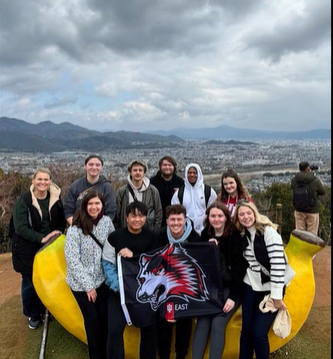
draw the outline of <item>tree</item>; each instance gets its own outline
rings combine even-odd
[[[279,183],[273,183],[265,192],[261,193],[254,193],[253,198],[258,207],[259,211],[264,210],[271,219],[273,221],[275,221],[274,215],[272,213],[272,208],[274,211],[278,203],[282,205],[282,222],[281,235],[285,243],[289,242],[289,237],[291,232],[294,228],[294,218],[292,214],[294,210],[292,204],[292,192],[291,188],[289,184]]]
[[[290,184],[278,183],[273,183],[265,192],[255,193],[252,196],[260,212],[267,215],[273,222],[276,220],[274,216],[276,206],[279,202],[282,206],[282,227],[281,234],[284,242],[288,243],[291,232],[295,229],[294,210],[292,203],[292,191]],[[331,188],[327,186],[324,186],[326,191],[325,195],[318,198],[321,204],[320,209],[320,222],[318,235],[328,244],[330,244],[331,238]]]
[[[20,194],[28,190],[31,184],[31,180],[29,177],[16,172],[10,172],[6,175],[0,168],[0,243],[3,243],[7,235],[9,222],[13,210],[13,206],[16,199]]]

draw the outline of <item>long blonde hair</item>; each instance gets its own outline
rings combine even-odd
[[[275,229],[277,229],[277,225],[272,222],[267,216],[260,214],[257,208],[254,203],[253,203],[248,200],[241,200],[237,202],[235,212],[234,218],[234,222],[236,227],[241,233],[243,236],[245,233],[245,229],[241,224],[239,221],[238,216],[238,212],[240,207],[243,206],[247,207],[253,211],[255,217],[255,221],[254,225],[257,231],[264,235],[265,227],[269,226]]]

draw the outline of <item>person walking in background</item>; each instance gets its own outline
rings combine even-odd
[[[192,353],[192,359],[203,359],[209,336],[210,333],[210,340],[209,359],[221,359],[223,353],[225,342],[225,332],[227,324],[231,317],[237,309],[240,303],[243,284],[243,278],[245,274],[245,269],[242,248],[242,239],[239,232],[235,227],[231,219],[229,211],[223,203],[216,201],[207,208],[206,213],[205,226],[201,234],[201,241],[212,241],[219,246],[220,251],[221,271],[223,294],[223,313],[215,316],[197,318],[193,340]]]
[[[325,188],[321,182],[311,170],[310,164],[307,162],[301,162],[299,165],[299,171],[291,181],[291,187],[293,190],[293,204],[295,209],[294,213],[296,229],[305,230],[309,231],[316,235],[318,234],[319,222],[319,212],[320,204],[318,198],[318,196],[325,194]]]
[[[159,192],[160,198],[163,211],[163,217],[161,227],[165,226],[166,224],[165,210],[167,206],[171,204],[171,200],[173,195],[180,187],[184,185],[184,180],[177,175],[177,164],[174,158],[170,156],[163,156],[159,161],[159,169],[155,176],[150,178],[150,183],[156,187]]]
[[[229,169],[223,173],[221,177],[221,191],[217,199],[226,205],[231,214],[231,218],[233,218],[236,205],[237,201],[243,199],[247,199],[253,202],[253,201],[249,194],[247,189],[243,184],[238,174],[232,169]]]
[[[123,334],[126,324],[126,319],[121,305],[118,276],[113,250],[115,247],[116,254],[125,258],[131,258],[137,255],[159,248],[158,235],[152,231],[144,227],[147,216],[148,209],[146,205],[139,201],[133,201],[126,207],[125,218],[127,226],[119,229],[110,234],[103,250],[103,258],[102,262],[107,284],[110,288],[108,299],[108,321],[109,325],[108,338],[108,359],[125,359]],[[156,323],[140,328],[141,339],[140,340],[140,353],[138,357],[141,359],[156,359]]]
[[[13,210],[13,224],[15,229],[12,240],[12,258],[14,270],[22,274],[21,292],[23,309],[23,314],[28,317],[28,325],[30,329],[37,329],[42,323],[43,313],[45,309],[35,290],[32,279],[34,257],[38,250],[53,237],[62,233],[66,226],[66,222],[63,211],[63,207],[60,198],[61,189],[51,181],[51,174],[49,170],[45,168],[40,168],[35,171],[32,180],[32,184],[29,191],[24,193],[16,200]]]
[[[104,200],[102,194],[96,190],[91,190],[82,199],[79,210],[75,212],[72,223],[67,232],[65,244],[65,255],[67,266],[67,272],[66,281],[70,287],[83,315],[84,323],[87,339],[90,359],[107,359],[107,335],[108,331],[107,308],[107,299],[109,290],[105,283],[101,260],[103,247],[110,233],[114,231],[114,227],[111,219],[103,213]]]
[[[97,190],[102,193],[105,205],[103,209],[104,214],[113,220],[116,213],[116,197],[111,182],[102,175],[100,173],[103,167],[103,159],[99,156],[95,155],[91,155],[86,158],[84,167],[86,171],[85,175],[72,183],[68,189],[67,193],[64,200],[64,209],[66,220],[70,226],[75,212],[80,206],[80,204],[85,195],[91,190]]]
[[[184,359],[188,352],[192,328],[192,318],[180,319],[171,322],[161,318],[157,323],[157,333],[158,353],[160,359],[169,359],[170,357],[172,337],[173,328],[175,327],[175,347],[176,359]],[[160,246],[164,246],[171,243],[197,242],[201,240],[199,235],[193,228],[191,220],[186,217],[186,208],[179,204],[171,205],[166,208],[166,220],[167,226],[163,227],[160,232]]]
[[[242,305],[242,325],[240,341],[240,350],[239,359],[252,359],[254,354],[257,359],[269,359],[270,355],[270,350],[268,338],[268,332],[277,314],[277,311],[264,313],[259,309],[259,305],[266,295],[270,295],[273,300],[275,308],[285,310],[287,309],[283,301],[284,291],[284,279],[286,264],[282,239],[277,231],[277,227],[265,216],[260,214],[254,204],[248,200],[242,200],[238,202],[235,211],[235,225],[243,237],[243,244],[244,254],[248,267],[244,279],[244,287]]]
[[[195,230],[199,235],[203,228],[203,224],[206,208],[216,199],[217,195],[213,188],[204,184],[202,172],[200,166],[194,162],[185,167],[185,184],[176,191],[171,200],[171,204],[181,204],[186,208],[187,216],[193,221]]]
[[[145,175],[147,171],[147,166],[145,162],[141,160],[132,160],[127,167],[129,173],[127,177],[128,184],[119,188],[116,194],[116,198],[117,210],[115,220],[115,224],[116,228],[123,228],[127,226],[126,217],[126,209],[128,205],[136,200],[144,203],[148,209],[147,218],[145,222],[146,227],[154,231],[159,231],[161,225],[163,213],[159,193],[155,186],[151,184],[149,179]]]

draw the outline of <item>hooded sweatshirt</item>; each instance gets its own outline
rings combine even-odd
[[[187,165],[185,171],[185,187],[183,201],[183,205],[186,209],[187,215],[193,222],[195,231],[200,234],[204,227],[203,223],[205,218],[206,205],[205,200],[204,188],[203,177],[201,169],[199,165],[195,163],[190,163],[192,164]],[[195,168],[198,175],[196,183],[192,186],[189,181],[187,177],[188,170],[192,167]],[[211,190],[211,194],[208,201],[207,207],[216,200],[217,195],[213,188]],[[181,204],[178,197],[178,189],[173,196],[170,204]]]
[[[141,188],[137,189],[133,184],[133,183],[129,174],[127,178],[128,184],[123,186],[117,191],[116,195],[116,199],[117,209],[116,216],[114,222],[116,228],[124,228],[127,226],[126,219],[126,207],[135,200],[134,199],[128,188],[128,185],[132,188],[135,196],[137,200],[144,203],[148,208],[148,213],[145,226],[146,227],[154,231],[158,231],[160,228],[163,214],[162,209],[159,193],[155,186],[151,185],[149,179],[146,177],[143,178],[143,182]]]

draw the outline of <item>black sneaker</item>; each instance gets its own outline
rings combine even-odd
[[[32,329],[36,329],[40,327],[42,323],[41,318],[39,317],[29,317],[28,324],[29,328]]]

